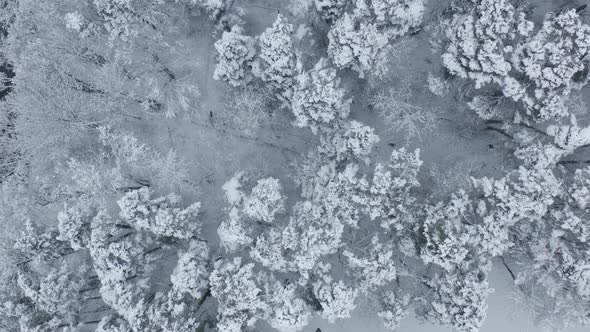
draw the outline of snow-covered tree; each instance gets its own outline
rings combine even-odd
[[[209,264],[209,249],[206,243],[198,240],[193,240],[187,250],[179,252],[179,258],[176,266],[170,277],[173,288],[180,292],[187,292],[196,299],[201,299],[208,288]]]
[[[525,14],[508,1],[476,0],[473,7],[455,15],[447,24],[448,45],[443,57],[443,64],[452,74],[475,81],[475,87],[479,88],[492,83],[499,87],[504,97],[519,103],[523,106],[523,114],[536,121],[541,121],[567,115],[568,111],[564,104],[566,98],[572,90],[580,88],[586,84],[588,67],[585,57],[590,41],[590,27],[582,23],[577,12],[573,9],[559,13],[548,13],[540,30],[535,33],[533,23],[527,19]],[[475,102],[470,105],[480,113],[486,114],[482,102]]]
[[[590,248],[589,241],[590,229],[584,221],[584,215],[588,212],[589,182],[590,170],[586,167],[575,171],[573,176],[561,179],[559,191],[554,193],[552,204],[547,206],[545,213],[535,218],[522,219],[513,229],[512,235],[516,244],[511,254],[526,267],[516,274],[515,282],[520,288],[523,294],[533,298],[532,302],[542,299],[535,307],[535,312],[541,319],[559,325],[588,324],[589,307],[582,305],[590,299],[590,276],[588,266],[587,252]],[[532,285],[539,286],[540,291],[534,292],[530,290]]]
[[[60,233],[59,238],[64,241],[69,241],[72,249],[76,250],[87,247],[90,240],[91,224],[92,219],[96,213],[93,208],[86,203],[77,204],[69,208],[65,207],[64,210],[58,213],[58,229]]]
[[[502,255],[510,250],[514,243],[514,227],[521,223],[541,220],[560,193],[560,182],[549,169],[529,169],[522,167],[504,178],[497,180],[487,178],[473,179],[469,194],[463,190],[453,194],[448,202],[425,207],[424,219],[419,223],[417,240],[421,257],[425,263],[433,263],[449,271],[453,271],[462,261],[485,261],[491,257]]]
[[[276,214],[284,212],[285,208],[285,196],[282,192],[282,187],[279,180],[271,177],[258,180],[255,186],[251,187],[251,191],[249,195],[239,188],[249,184],[250,180],[243,171],[235,173],[232,178],[224,184],[222,188],[226,194],[226,199],[230,205],[227,210],[228,217],[218,227],[217,232],[221,240],[221,244],[227,251],[232,252],[251,244],[257,235],[256,224],[273,224],[275,219]]]
[[[243,211],[245,215],[254,220],[269,223],[273,222],[277,213],[284,212],[285,197],[282,193],[282,187],[278,180],[271,177],[259,180],[252,190],[250,195],[244,198],[244,206]]]
[[[348,117],[351,99],[346,98],[346,91],[340,87],[340,81],[336,74],[336,69],[328,67],[327,60],[323,57],[316,64],[312,70],[300,72],[297,76],[291,106],[292,111],[296,118],[293,124],[298,127],[309,127],[314,133],[324,128],[333,128],[337,126],[337,122]]]
[[[381,304],[381,309],[378,313],[378,316],[382,318],[386,327],[392,330],[396,330],[399,325],[401,321],[408,313],[408,309],[410,301],[410,297],[407,295],[403,296],[399,296],[390,291],[384,295]]]
[[[189,186],[187,164],[172,148],[167,154],[162,154],[141,142],[136,136],[131,133],[114,129],[110,126],[99,126],[99,139],[105,150],[100,153],[99,165],[104,164],[104,170],[96,166],[98,175],[93,175],[81,173],[78,180],[82,183],[88,182],[87,175],[89,179],[95,179],[105,189],[115,192],[120,192],[121,188],[151,185],[157,190],[176,191],[184,192],[192,190]],[[85,163],[77,167],[93,168]],[[132,185],[128,184],[131,180]]]
[[[240,133],[249,137],[253,137],[268,123],[273,120],[269,116],[269,112],[274,106],[274,99],[265,87],[255,83],[253,83],[237,89],[230,92],[228,96],[224,101],[224,106],[223,113],[216,117],[221,118],[224,123],[229,127],[236,130]]]
[[[476,205],[481,214],[494,216],[493,217],[499,225],[513,225],[518,222],[524,220],[539,220],[547,211],[548,207],[554,203],[557,196],[561,190],[561,182],[555,175],[551,169],[543,168],[529,168],[521,167],[517,170],[512,172],[506,177],[496,180],[488,178],[483,178],[474,180],[474,186],[480,190],[482,198]]]
[[[590,127],[581,128],[577,122],[576,116],[572,114],[570,118],[570,124],[561,123],[557,125],[551,125],[547,127],[547,134],[553,137],[554,143],[556,147],[549,146],[544,148],[546,154],[550,153],[556,157],[551,158],[552,163],[545,166],[552,166],[563,156],[574,153],[575,149],[590,144]]]
[[[329,21],[333,21],[341,17],[347,11],[363,17],[365,21],[373,21],[378,24],[380,28],[385,28],[394,36],[401,36],[418,27],[422,22],[422,18],[424,10],[424,0],[313,0],[315,7],[320,13],[323,18]]]
[[[221,38],[214,44],[217,51],[217,64],[213,75],[214,79],[227,81],[231,86],[239,86],[247,83],[252,79],[251,68],[254,57],[256,55],[255,42],[254,38],[243,34],[244,29],[237,25],[232,27],[230,31],[223,32]]]
[[[122,318],[115,315],[107,315],[102,318],[99,323],[95,331],[98,332],[120,332],[129,331],[130,328],[127,322]]]
[[[371,10],[375,21],[379,24],[387,27],[387,31],[394,36],[402,36],[419,27],[422,22],[423,15],[425,8],[425,0],[357,0],[356,5],[356,10],[366,15],[368,10]]]
[[[409,152],[404,148],[392,151],[388,164],[376,164],[372,180],[368,189],[369,196],[366,206],[368,215],[373,220],[380,217],[382,227],[388,229],[392,228],[401,229],[405,223],[405,219],[412,219],[409,218],[415,199],[410,191],[420,185],[417,178],[422,162],[419,157],[420,150]]]
[[[38,306],[48,313],[53,314],[67,316],[73,316],[81,309],[82,303],[80,292],[87,284],[87,280],[84,279],[84,275],[87,274],[88,266],[82,266],[76,271],[71,271],[71,268],[66,265],[58,269],[52,269],[46,277],[40,281],[37,300],[36,301]]]
[[[439,77],[435,76],[431,73],[429,73],[426,86],[431,93],[437,96],[441,97],[447,94],[448,90],[449,90],[449,86],[448,82]]]
[[[80,292],[87,283],[84,276],[88,271],[86,266],[81,266],[78,271],[72,270],[71,266],[65,264],[58,269],[54,268],[45,276],[39,276],[34,272],[30,270],[21,270],[18,275],[17,280],[18,285],[27,299],[33,303],[39,313],[43,313],[46,317],[37,322],[29,321],[24,317],[21,318],[21,329],[26,325],[32,329],[37,328],[40,330],[51,328],[55,328],[59,325],[68,326],[76,326],[80,321],[80,312],[86,301]],[[42,321],[50,317],[50,321]]]
[[[284,283],[271,276],[265,278],[263,285],[265,300],[268,312],[264,315],[264,319],[274,328],[282,332],[290,332],[300,330],[308,324],[312,314],[309,306],[300,296],[297,285],[292,283]]]
[[[418,313],[423,318],[452,328],[460,331],[477,332],[481,326],[486,317],[488,296],[493,290],[488,287],[487,274],[491,266],[486,266],[478,267],[465,264],[457,273],[437,275],[433,279],[427,282],[430,291],[424,301],[424,308],[419,308]]]
[[[320,152],[328,156],[332,156],[338,161],[344,161],[358,159],[368,162],[367,158],[375,144],[379,142],[380,138],[374,133],[374,129],[355,120],[345,122],[339,131],[322,136],[322,143],[318,148]]]
[[[361,78],[370,73],[384,61],[389,41],[389,36],[386,32],[382,32],[378,29],[377,24],[366,21],[361,17],[358,17],[345,13],[332,27],[328,34],[329,43],[328,48],[328,54],[333,62],[337,67],[342,69],[349,68],[358,72]]]
[[[213,17],[221,13],[225,8],[231,6],[231,1],[215,0],[175,0],[174,2],[146,1],[122,0],[91,0],[94,12],[90,12],[88,16],[92,18],[94,24],[99,25],[95,29],[97,33],[106,33],[110,41],[109,46],[116,46],[126,48],[138,41],[144,42],[151,37],[151,42],[157,45],[162,39],[153,37],[159,34],[165,34],[170,32],[166,22],[173,15],[177,15],[186,9],[183,6],[175,5],[175,3],[182,3],[197,6],[207,11]]]
[[[321,257],[328,254],[335,253],[342,244],[341,239],[344,228],[344,224],[334,216],[329,214],[320,204],[309,201],[304,201],[295,205],[288,225],[283,231],[282,242],[291,263],[291,269],[298,271],[310,271]]]
[[[111,39],[120,38],[124,41],[128,41],[139,33],[138,29],[135,25],[141,23],[141,18],[137,12],[132,0],[94,0],[93,3],[97,12],[104,21],[103,25],[105,29],[109,34]]]
[[[105,282],[105,280],[124,281],[129,277],[134,275],[138,267],[134,265],[132,259],[137,256],[141,251],[141,247],[133,247],[130,242],[126,238],[122,238],[123,242],[109,241],[117,238],[121,231],[116,222],[104,211],[99,211],[95,217],[92,224],[91,240],[89,246],[90,253],[94,262],[94,267],[99,275],[101,281]],[[103,274],[104,278],[100,276]]]
[[[269,231],[260,235],[255,239],[255,243],[250,250],[249,254],[253,260],[272,271],[288,271],[290,264],[284,254],[282,231],[276,228],[271,228]]]
[[[103,301],[111,307],[128,322],[132,328],[142,325],[145,320],[146,309],[145,304],[141,300],[141,290],[147,287],[145,283],[147,276],[142,275],[145,269],[149,269],[148,258],[145,252],[149,247],[154,245],[150,238],[137,234],[126,232],[125,228],[121,229],[116,222],[104,211],[99,211],[92,223],[91,240],[89,246],[89,251],[92,258],[95,271],[101,283],[100,292]]]
[[[64,17],[65,23],[67,28],[72,30],[81,31],[82,28],[84,23],[84,17],[77,11],[73,11],[75,12],[70,12],[65,15]]]
[[[457,265],[466,260],[469,253],[470,236],[465,230],[463,219],[469,208],[470,201],[465,193],[462,192],[457,195],[453,195],[449,203],[444,205],[440,203],[426,212],[426,218],[421,226],[419,236],[423,238],[424,243],[420,250],[420,256],[425,263],[433,263],[438,265],[448,271],[452,271]]]
[[[139,326],[134,330],[141,331],[147,330],[154,331],[188,331],[199,328],[202,324],[197,316],[199,314],[198,305],[194,299],[186,296],[181,292],[173,289],[166,292],[164,291],[157,292],[151,297],[145,300],[145,318]]]
[[[182,192],[189,192],[194,191],[194,186],[189,180],[188,166],[184,159],[178,155],[174,149],[170,149],[166,154],[156,154],[152,166],[155,170],[152,182],[155,188],[164,188],[170,190]]]
[[[380,92],[371,98],[371,105],[376,112],[383,118],[391,131],[396,132],[402,131],[408,134],[406,140],[408,142],[413,138],[417,138],[421,140],[423,134],[428,133],[435,129],[437,119],[436,110],[431,109],[427,109],[413,101],[411,89],[408,86],[401,89],[390,88],[387,92]]]
[[[91,137],[97,126],[143,111],[143,106],[150,104],[149,111],[170,110],[163,95],[178,95],[169,90],[184,90],[183,96],[195,92],[194,85],[184,80],[185,76],[176,72],[175,67],[186,51],[191,52],[191,47],[179,47],[182,39],[169,37],[179,35],[179,28],[185,23],[179,6],[168,0],[165,5],[159,1],[49,1],[21,2],[5,31],[7,35],[3,40],[3,62],[10,63],[18,74],[10,78],[12,93],[4,99],[2,104],[20,115],[12,120],[19,138],[14,142],[22,152],[20,157],[35,159],[37,166],[45,169],[44,163],[49,160],[62,162],[67,158],[64,154],[72,145],[90,143],[79,136]],[[160,89],[160,93],[154,93],[163,100],[149,100],[153,89],[143,89],[148,84]],[[118,47],[110,48],[110,34],[111,29]],[[184,74],[190,72],[191,63],[182,64]],[[136,34],[131,40],[120,40]],[[169,24],[173,16],[177,24]],[[127,34],[125,28],[135,32]],[[157,26],[155,31],[150,24]],[[7,11],[13,6],[8,4]],[[179,103],[182,98],[175,98]],[[3,75],[2,82],[7,80]]]
[[[34,330],[45,331],[49,331],[56,328],[61,322],[61,318],[56,315],[51,315],[37,307],[36,301],[38,297],[38,279],[36,275],[29,273],[32,271],[21,271],[11,282],[11,294],[3,294],[5,301],[2,305],[2,314],[3,318],[2,327],[17,331],[29,331]]]
[[[355,301],[358,295],[358,290],[345,284],[342,280],[336,281],[328,274],[331,268],[330,264],[320,264],[317,268],[317,279],[313,283],[313,294],[315,298],[321,306],[321,316],[333,323],[337,319],[350,317],[351,313],[356,307]]]
[[[375,235],[368,246],[367,251],[360,256],[348,250],[343,251],[343,255],[348,259],[347,266],[351,272],[352,278],[360,290],[366,292],[371,292],[376,288],[387,284],[394,280],[397,276],[397,270],[395,266],[395,248],[391,245],[383,244],[379,239],[377,235]]]
[[[206,12],[212,18],[216,20],[218,19],[230,9],[233,3],[233,0],[174,0],[177,2],[183,3],[189,5],[189,6],[198,8]]]
[[[266,308],[264,303],[259,296],[263,292],[256,283],[256,276],[253,263],[242,263],[242,259],[238,257],[224,259],[216,261],[214,269],[210,276],[209,280],[213,297],[216,298],[219,304],[218,311],[218,319],[217,328],[222,331],[235,332],[241,331],[245,328],[252,326]]]
[[[315,8],[321,15],[324,19],[332,21],[340,17],[343,13],[347,5],[353,2],[350,0],[313,0],[313,4]]]
[[[450,72],[463,78],[469,78],[475,81],[476,89],[490,82],[502,83],[512,69],[507,52],[512,52],[514,43],[520,38],[528,36],[533,28],[532,22],[526,20],[524,13],[520,12],[508,1],[477,0],[473,2],[474,7],[468,10],[466,14],[456,14],[448,24],[447,30],[448,46],[443,56],[443,63]]]
[[[248,228],[248,225],[244,223],[241,217],[240,212],[237,207],[232,207],[229,212],[227,219],[224,219],[217,229],[217,233],[220,239],[221,244],[228,252],[232,252],[244,247],[252,243],[253,239],[251,234],[252,230]]]
[[[490,257],[501,255],[512,257],[524,268],[516,273],[506,265],[522,293],[533,298],[534,309],[541,319],[549,321],[559,317],[560,324],[581,323],[586,325],[588,309],[577,304],[587,301],[589,280],[586,268],[589,230],[584,224],[582,215],[587,214],[588,173],[587,169],[577,169],[572,177],[555,167],[559,157],[568,152],[555,146],[544,156],[538,152],[546,148],[540,143],[518,152],[525,164],[498,180],[488,178],[474,179],[469,198],[464,191],[454,195],[449,203],[437,205],[426,212],[426,219],[419,229],[422,235],[418,240],[421,245],[421,256],[424,261],[434,263],[444,268],[449,278],[458,273],[465,273],[465,264],[484,266]],[[470,326],[460,328],[475,331],[479,323],[471,321]],[[539,292],[530,291],[540,284]]]
[[[14,249],[21,253],[25,257],[28,259],[49,260],[62,257],[72,251],[68,243],[59,239],[59,232],[53,228],[44,228],[37,226],[29,219],[27,219],[24,226],[24,229],[14,243]]]
[[[200,231],[200,224],[197,219],[201,206],[200,202],[194,203],[183,209],[178,207],[181,198],[177,195],[173,194],[155,199],[151,199],[151,191],[147,186],[142,188],[128,192],[117,202],[121,210],[120,215],[126,221],[133,227],[139,230],[147,230],[158,236],[186,239],[198,236]]]
[[[532,88],[528,95],[532,97],[523,97],[523,102],[527,108],[527,114],[542,120],[554,117],[567,115],[568,111],[565,105],[565,100],[572,90],[581,88],[587,83],[589,66],[586,56],[590,46],[590,26],[583,24],[578,13],[573,9],[558,14],[550,13],[546,16],[541,29],[516,50],[515,59],[517,70],[523,73],[532,84]],[[518,91],[514,94],[504,92],[517,101],[523,94],[523,87],[517,87]]]
[[[88,247],[93,261],[94,269],[100,282],[100,294],[103,301],[116,312],[117,316],[108,316],[99,323],[106,331],[184,331],[196,328],[201,324],[196,316],[200,305],[205,299],[207,294],[209,269],[208,248],[205,243],[198,240],[190,241],[188,248],[179,251],[179,260],[170,278],[171,283],[167,289],[153,290],[148,281],[161,277],[154,270],[159,258],[158,252],[164,245],[140,230],[135,230],[118,220],[114,220],[104,211],[99,211],[92,223],[91,241]]]
[[[298,202],[294,205],[287,225],[279,229],[272,228],[267,232],[258,237],[255,244],[250,253],[253,258],[272,270],[306,273],[312,269],[321,257],[334,253],[342,246],[342,234],[346,225],[356,227],[359,217],[358,208],[354,198],[355,192],[357,168],[352,165],[339,173],[335,169],[325,168],[322,178],[317,178],[307,185],[310,189],[306,200]]]
[[[321,204],[344,207],[346,205],[361,203],[363,190],[367,190],[366,180],[359,177],[357,173],[360,167],[353,162],[360,161],[369,162],[368,154],[372,151],[372,147],[379,139],[373,132],[372,128],[361,124],[355,121],[345,123],[346,127],[330,134],[320,136],[320,145],[305,156],[298,166],[295,181],[301,188],[303,197],[320,201],[327,199]],[[351,224],[356,224],[355,213],[347,216],[343,215],[344,220],[352,221]],[[343,210],[350,210],[348,207]]]
[[[400,37],[417,28],[421,23],[424,10],[424,0],[357,0],[349,2],[354,4],[349,11],[345,13],[335,21],[328,34],[329,43],[328,48],[328,54],[336,66],[342,69],[349,68],[358,72],[361,79],[367,74],[382,74],[385,60],[391,46],[389,45],[396,37]],[[336,18],[346,5],[340,2],[327,1],[325,5],[316,3],[316,8],[329,18]]]
[[[253,73],[275,89],[279,98],[286,101],[290,100],[293,94],[294,77],[296,66],[296,62],[292,39],[293,27],[282,14],[278,14],[277,18],[271,27],[267,28],[258,38],[260,51],[253,65]]]

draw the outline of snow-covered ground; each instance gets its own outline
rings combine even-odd
[[[372,13],[362,17],[364,2],[313,1],[313,13],[295,13],[289,10],[307,0],[235,0],[232,16],[217,15],[211,7],[193,8],[195,15],[186,15],[189,6],[220,5],[223,1],[151,1],[93,0],[82,6],[75,1],[21,1],[27,9],[16,14],[15,37],[6,42],[15,63],[16,98],[1,111],[18,108],[15,126],[7,114],[0,119],[8,130],[14,125],[19,131],[7,142],[18,142],[19,175],[13,182],[2,180],[1,214],[3,235],[0,262],[6,264],[0,315],[22,330],[28,324],[53,324],[48,330],[62,330],[70,322],[91,331],[107,311],[118,324],[134,330],[187,332],[202,322],[236,324],[221,332],[248,330],[245,326],[256,320],[256,330],[273,332],[268,323],[302,325],[308,314],[313,317],[302,332],[389,332],[377,314],[388,289],[413,297],[410,312],[397,329],[400,332],[451,332],[445,325],[477,331],[487,294],[487,280],[495,291],[487,298],[487,316],[479,332],[539,332],[546,323],[514,288],[514,279],[497,257],[521,254],[528,268],[544,276],[557,300],[579,301],[581,313],[589,313],[583,305],[590,298],[590,269],[588,268],[587,212],[590,211],[590,173],[573,172],[588,163],[590,122],[585,102],[590,101],[589,86],[573,89],[580,102],[575,115],[581,127],[569,126],[574,116],[550,130],[542,122],[531,135],[529,123],[511,123],[514,109],[531,110],[519,104],[536,78],[529,73],[503,73],[515,83],[517,77],[527,84],[517,93],[507,88],[475,89],[470,77],[459,78],[441,59],[440,17],[451,12],[468,22],[477,11],[445,10],[462,1],[408,0],[414,10],[404,12],[406,0],[381,2],[381,11],[393,2],[405,3],[399,11],[405,14],[390,26],[374,23],[373,40],[353,40],[369,49],[363,55],[371,60],[371,46],[393,43],[383,67],[386,74],[362,77],[367,63],[344,68],[339,65],[355,57],[334,56],[334,18],[320,18],[321,3],[334,4],[337,17],[340,4],[366,21],[343,25],[353,36],[358,27],[377,19]],[[241,36],[278,68],[266,68],[259,53],[255,61],[236,69],[255,72],[245,89],[214,78],[223,50],[216,49],[216,42],[229,34],[214,23],[224,19],[242,24]],[[577,41],[576,48],[551,55],[558,59],[561,55],[583,69],[571,74],[565,67],[554,76],[567,75],[564,86],[574,85],[576,74],[587,78],[589,66],[583,41]],[[522,13],[540,26],[546,12],[583,5],[582,1],[531,0]],[[479,92],[501,101],[505,113],[490,121],[477,116],[467,103]],[[184,111],[172,116],[162,112],[162,103],[183,104],[168,88],[188,82],[195,85]],[[590,27],[582,24],[588,11],[563,18],[590,45]],[[88,291],[88,296],[59,307],[53,282],[77,295]],[[465,4],[494,4],[507,11],[508,28],[527,29],[511,21],[514,8],[506,1],[465,0]],[[404,128],[396,111],[401,105],[426,118]],[[420,322],[412,312],[414,305],[430,313],[426,316],[439,323]],[[528,158],[515,159],[515,150],[529,144],[535,149]],[[133,43],[133,51],[118,53],[107,45]],[[353,302],[358,305],[351,318],[328,322],[327,317],[346,316]],[[411,24],[425,2],[424,23]],[[296,176],[314,185],[307,191],[296,185]],[[442,81],[440,91],[428,87],[429,77]],[[475,17],[482,26],[499,17]],[[380,32],[401,29],[396,39]],[[588,328],[567,328],[564,332],[588,332]],[[558,159],[566,155],[577,160],[559,164]],[[397,313],[388,302],[382,306],[393,316]],[[232,47],[226,48],[228,62],[234,60]],[[470,43],[471,36],[463,44],[475,48],[485,43]],[[543,283],[529,279],[520,288]],[[174,166],[162,161],[162,156],[172,156]],[[561,85],[550,93],[571,92]],[[70,315],[74,310],[89,310],[82,316]],[[479,29],[491,35],[501,28]],[[420,150],[419,161],[408,151]],[[243,187],[238,174],[248,174]],[[513,46],[500,48],[512,56]],[[76,268],[88,264],[90,273]],[[524,248],[510,248],[513,240]],[[152,18],[162,29],[149,25]],[[6,180],[17,172],[7,171]]]

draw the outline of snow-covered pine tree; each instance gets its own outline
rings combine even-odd
[[[351,99],[346,98],[346,91],[341,87],[340,80],[337,76],[334,68],[329,67],[327,59],[321,58],[311,70],[307,71],[301,71],[296,77],[296,81],[291,105],[291,109],[295,117],[294,125],[298,127],[308,127],[315,133],[325,128],[332,130],[339,127],[339,122],[349,116]]]
[[[361,78],[370,73],[384,62],[390,37],[387,32],[380,31],[377,24],[357,16],[346,13],[338,19],[332,27],[328,34],[329,43],[328,50],[328,55],[336,66],[341,69],[349,68],[359,73]]]
[[[453,273],[444,273],[436,276],[427,282],[427,288],[430,290],[427,295],[423,300],[423,306],[417,309],[417,314],[424,319],[449,327],[455,330],[469,332],[478,332],[487,314],[487,300],[488,296],[493,290],[489,288],[487,277],[488,272],[491,268],[491,264],[480,266],[474,266],[464,263],[458,270]]]
[[[253,74],[267,83],[275,90],[277,98],[287,103],[292,99],[295,72],[296,68],[296,62],[292,39],[293,27],[283,15],[278,14],[276,19],[272,26],[268,28],[258,37],[259,49],[259,53],[253,65]]]
[[[534,32],[533,22],[529,21],[524,12],[507,1],[478,0],[473,2],[473,6],[458,12],[446,23],[446,30],[448,45],[442,57],[444,66],[454,75],[473,80],[477,89],[492,84],[498,87],[503,97],[521,104],[523,109],[522,114],[534,121],[542,121],[570,114],[565,105],[565,99],[573,90],[582,88],[587,82],[588,63],[585,57],[590,43],[590,27],[581,21],[578,13],[573,9],[557,13],[547,13],[540,31]],[[497,115],[478,97],[469,105],[486,119]]]
[[[217,328],[222,331],[233,332],[240,332],[245,328],[253,326],[253,325],[267,309],[260,296],[263,291],[256,283],[256,273],[253,271],[254,267],[254,263],[243,263],[241,257],[235,257],[216,261],[214,269],[209,279],[213,297],[219,302],[218,311],[218,319]]]
[[[237,25],[232,27],[230,31],[225,31],[217,42],[215,42],[215,48],[217,51],[217,62],[213,77],[218,80],[222,80],[226,81],[233,86],[240,86],[249,82],[252,78],[251,68],[254,57],[256,55],[255,42],[254,38],[243,34],[244,32],[243,28]]]
[[[177,195],[173,194],[163,197],[152,199],[150,190],[147,186],[142,188],[128,192],[117,202],[121,210],[120,215],[124,220],[137,230],[144,230],[149,231],[157,236],[181,239],[186,239],[199,236],[201,224],[197,217],[201,206],[200,202],[194,203],[184,208],[177,207],[180,203],[181,197]]]
[[[357,0],[350,1],[348,6],[341,2],[336,3],[328,2],[328,5],[315,6],[325,15],[329,18],[336,18],[340,12],[345,11],[343,15],[336,19],[328,34],[329,43],[328,48],[328,54],[336,66],[341,69],[349,68],[357,72],[361,78],[368,74],[382,75],[387,55],[391,47],[390,43],[396,38],[404,35],[418,28],[421,23],[424,10],[424,0]],[[346,12],[345,7],[349,8]]]

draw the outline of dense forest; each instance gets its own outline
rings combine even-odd
[[[567,331],[590,326],[590,125],[588,80],[590,68],[590,10],[584,1],[553,0],[0,0],[0,331],[32,331],[163,332],[316,331],[339,322],[358,319],[359,312],[386,330],[395,330],[408,318],[454,331],[479,332],[486,321],[493,271],[505,273],[510,281],[506,303],[527,308],[538,330]]]

